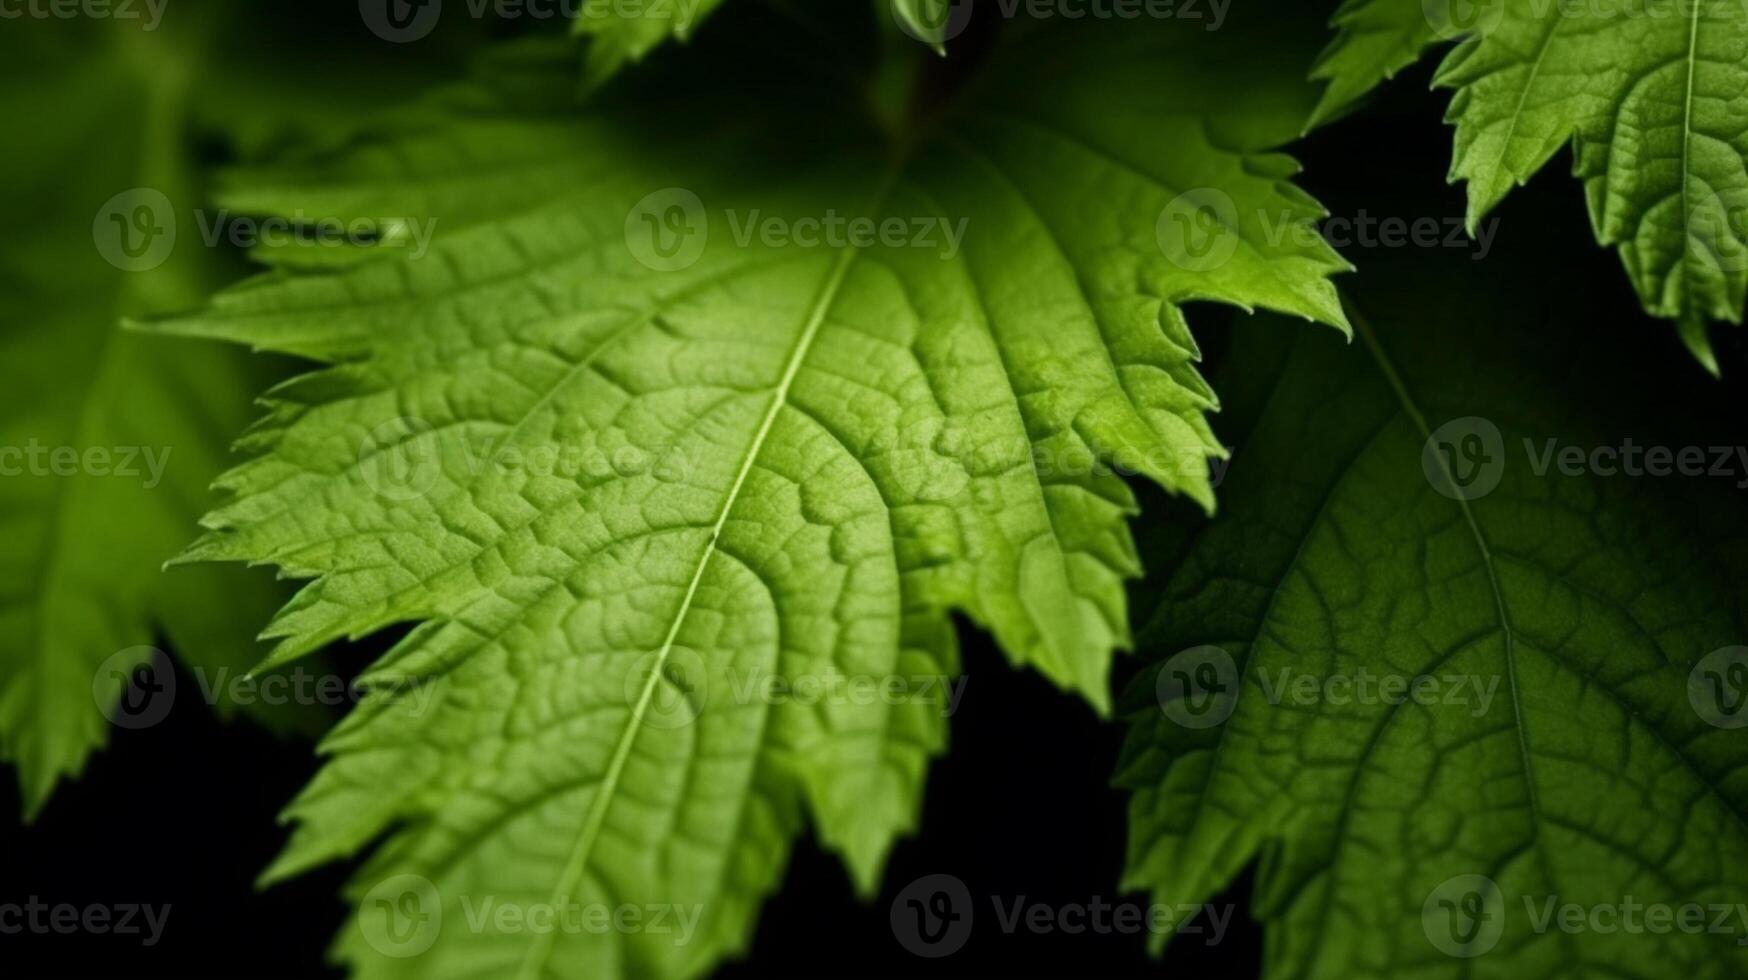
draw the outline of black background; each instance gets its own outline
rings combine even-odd
[[[1247,912],[1248,881],[1217,900],[1238,905],[1222,944],[1185,936],[1157,960],[1148,955],[1145,935],[1004,933],[991,904],[1018,899],[1051,905],[1146,901],[1117,891],[1125,848],[1125,798],[1109,785],[1122,730],[1030,673],[1014,672],[976,629],[961,627],[969,685],[952,727],[951,753],[933,767],[919,836],[898,843],[878,897],[859,902],[838,863],[806,838],[797,845],[785,884],[765,908],[750,956],[721,970],[722,978],[851,976],[1154,977],[1218,972],[1256,977],[1262,960],[1260,931]],[[315,771],[308,743],[276,737],[249,723],[223,724],[195,698],[153,728],[116,732],[79,781],[61,785],[33,827],[22,826],[14,781],[0,779],[0,901],[87,904],[141,902],[172,906],[162,941],[147,949],[132,937],[42,934],[0,935],[0,972],[8,976],[338,977],[323,956],[348,911],[337,896],[350,868],[335,865],[261,892],[252,883],[286,837],[275,815]],[[1319,131],[1290,149],[1307,170],[1299,182],[1339,216],[1461,217],[1463,194],[1446,184],[1451,135],[1441,120],[1449,96],[1429,91],[1426,65],[1406,72],[1356,115]],[[1546,270],[1543,287],[1573,295],[1571,314],[1592,321],[1598,342],[1642,345],[1651,359],[1704,379],[1679,348],[1672,326],[1644,316],[1613,253],[1597,248],[1564,152],[1530,186],[1505,202],[1489,263],[1535,265]],[[897,943],[887,917],[895,896],[912,880],[940,872],[961,878],[972,896],[976,924],[964,949],[942,960],[917,958]],[[1200,306],[1190,313],[1211,360],[1218,360],[1227,312]],[[1200,520],[1182,505],[1148,495],[1145,521]],[[332,662],[353,670],[386,646],[382,640],[333,653]],[[1741,362],[1740,341],[1726,329],[1718,352],[1726,365]],[[1471,250],[1434,249],[1423,257],[1433,263],[1470,262]],[[1379,208],[1378,201],[1414,201],[1412,213]],[[1364,269],[1364,248],[1343,250]],[[1133,618],[1146,615],[1140,586]]]

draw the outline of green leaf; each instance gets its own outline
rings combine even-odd
[[[1748,589],[1739,450],[1727,449],[1723,477],[1706,475],[1733,441],[1718,397],[1671,412],[1663,393],[1695,378],[1663,376],[1560,297],[1517,302],[1545,285],[1537,269],[1514,278],[1378,257],[1354,320],[1364,343],[1345,348],[1305,334],[1281,357],[1268,337],[1241,333],[1231,365],[1282,365],[1272,384],[1253,377],[1250,418],[1226,433],[1238,443],[1222,492],[1223,514],[1198,532],[1150,602],[1155,616],[1138,641],[1150,664],[1123,700],[1133,723],[1118,780],[1133,792],[1128,883],[1167,903],[1206,901],[1256,861],[1255,912],[1267,928],[1267,977],[1740,977],[1748,967],[1737,904],[1748,891],[1748,716],[1738,703]],[[1703,904],[1708,930],[1725,904],[1729,933],[1646,927],[1645,907],[1679,908]],[[1583,910],[1582,935],[1538,921],[1570,904]]]
[[[269,880],[353,853],[391,832],[352,887],[362,909],[338,947],[364,978],[466,968],[491,975],[686,976],[741,948],[805,821],[871,890],[894,837],[914,826],[924,771],[946,736],[935,684],[958,671],[951,612],[990,628],[1012,659],[1103,705],[1111,650],[1128,642],[1122,582],[1140,571],[1125,522],[1136,506],[1115,465],[1209,505],[1210,408],[1182,305],[1197,299],[1271,308],[1344,326],[1328,277],[1345,265],[1305,228],[1321,211],[1288,181],[1295,165],[1269,149],[1297,133],[1314,96],[1260,16],[1215,38],[1171,24],[1030,25],[1005,36],[974,78],[920,89],[896,135],[864,114],[872,60],[834,59],[829,75],[792,63],[807,47],[751,4],[722,14],[722,39],[612,87],[589,111],[534,112],[522,98],[491,112],[476,95],[428,130],[387,137],[304,173],[271,170],[241,177],[237,200],[275,212],[434,216],[442,229],[423,257],[404,249],[319,275],[284,269],[166,327],[333,362],[269,395],[272,413],[246,440],[258,458],[223,479],[231,496],[191,558],[267,561],[312,581],[271,627],[280,664],[341,637],[418,624],[366,677],[378,688],[325,745],[331,760],[289,813],[299,827]],[[697,934],[530,935],[477,919],[486,898],[521,910],[570,905],[699,909]],[[785,682],[897,681],[895,703],[749,697],[748,686],[774,676]],[[768,238],[771,220],[807,241]]]
[[[1445,34],[1440,29],[1447,21],[1441,0],[1346,0],[1330,21],[1338,35],[1319,57],[1310,77],[1328,83],[1311,121],[1312,127],[1328,122],[1373,89],[1419,59],[1423,52]]]
[[[0,506],[8,541],[0,567],[0,754],[17,764],[26,815],[35,815],[61,777],[79,774],[90,752],[106,742],[110,717],[131,728],[157,722],[170,707],[210,697],[223,715],[233,711],[230,683],[262,656],[254,634],[285,596],[268,573],[198,568],[161,573],[210,505],[208,486],[233,460],[228,444],[253,415],[252,399],[283,367],[223,345],[180,342],[120,332],[120,319],[188,308],[242,271],[235,250],[208,238],[222,215],[200,207],[206,187],[200,154],[221,147],[254,156],[274,147],[336,141],[368,114],[432,78],[407,58],[383,69],[356,58],[316,79],[303,70],[305,44],[323,25],[305,11],[218,2],[156,20],[143,8],[111,18],[42,19],[6,36],[1,59],[12,151],[0,165],[0,206],[30,233],[1,244],[0,423]],[[150,646],[165,640],[196,674],[176,690],[173,679],[153,675],[151,685],[168,685],[137,714],[117,714],[126,679],[149,660],[163,668]],[[314,731],[324,714],[311,705],[270,706],[250,697],[249,714],[279,730]],[[427,45],[429,64],[444,64],[462,48],[461,40]]]
[[[1523,183],[1568,141],[1574,144],[1575,172],[1583,181],[1598,241],[1617,248],[1647,311],[1679,321],[1683,339],[1703,362],[1717,371],[1706,334],[1708,319],[1740,323],[1748,284],[1748,118],[1738,98],[1748,80],[1748,9],[1738,0],[1695,0],[1689,4],[1618,0],[1610,3],[1503,5],[1490,8],[1477,33],[1454,51],[1438,74],[1438,84],[1457,89],[1450,115],[1457,128],[1452,177],[1469,180],[1472,227],[1515,185]]]
[[[1332,82],[1317,116],[1321,121],[1413,59],[1437,38],[1465,36],[1438,71],[1436,84],[1457,90],[1447,118],[1457,127],[1451,180],[1468,180],[1470,231],[1516,186],[1523,184],[1570,142],[1598,241],[1617,249],[1647,312],[1677,321],[1683,341],[1710,370],[1718,371],[1707,333],[1712,320],[1740,323],[1748,288],[1748,116],[1737,96],[1748,83],[1748,7],[1739,0],[1605,0],[1576,4],[1553,2],[1505,3],[1498,0],[1349,0],[1335,20],[1343,30],[1313,73]]]
[[[8,327],[0,339],[0,499],[6,547],[0,553],[0,754],[17,765],[27,817],[41,809],[59,778],[80,774],[89,753],[106,742],[110,715],[129,725],[146,724],[164,711],[164,702],[123,717],[116,706],[131,673],[149,660],[160,633],[195,666],[243,671],[253,659],[257,621],[284,597],[259,574],[161,574],[207,505],[206,486],[224,467],[229,434],[249,417],[252,392],[267,376],[235,350],[120,333],[119,316],[185,307],[222,281],[225,264],[201,244],[185,212],[194,192],[176,122],[188,93],[186,36],[167,27],[161,35],[112,22],[91,26],[46,21],[7,39],[5,101],[13,148],[0,168],[0,208],[30,232],[0,244],[1,315]],[[137,212],[144,223],[127,231],[141,256],[130,257],[105,215],[132,221]],[[161,255],[147,245],[154,240],[180,219],[181,245]]]
[[[573,26],[575,33],[592,38],[586,52],[583,82],[585,89],[594,89],[605,83],[627,65],[642,61],[649,53],[671,38],[685,41],[700,22],[721,4],[724,0],[649,0],[635,3],[586,3],[582,5]]]

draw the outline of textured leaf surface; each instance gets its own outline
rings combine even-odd
[[[914,696],[889,704],[775,702],[738,695],[750,677],[901,679],[955,674],[954,609],[992,630],[1011,657],[1102,705],[1111,650],[1127,642],[1122,580],[1139,572],[1126,524],[1135,501],[1108,464],[1119,462],[1208,505],[1209,392],[1180,305],[1195,298],[1264,307],[1343,324],[1326,276],[1344,267],[1332,252],[1265,229],[1320,213],[1288,180],[1295,166],[1269,149],[1296,133],[1314,96],[1267,36],[1207,38],[1163,23],[1015,29],[962,92],[919,91],[922,118],[895,138],[862,117],[863,91],[792,65],[787,28],[751,6],[720,14],[727,40],[674,55],[678,64],[627,77],[590,113],[481,110],[479,98],[425,130],[359,148],[310,173],[263,172],[240,181],[239,200],[274,211],[435,215],[444,231],[424,258],[390,256],[323,275],[280,274],[219,296],[208,311],[168,326],[334,362],[272,393],[273,413],[247,440],[260,457],[223,480],[232,495],[193,557],[271,561],[312,582],[275,622],[279,660],[399,622],[420,623],[368,676],[380,687],[325,746],[332,759],[290,812],[299,828],[271,878],[342,856],[393,830],[353,887],[365,910],[339,946],[361,975],[672,976],[694,974],[745,944],[759,900],[774,887],[805,817],[869,889],[894,836],[913,826],[925,764],[945,739],[941,707]],[[485,897],[516,907],[671,905],[703,914],[690,942],[648,932],[537,935],[466,925]],[[1185,192],[1232,202],[1196,244],[1229,250],[1223,263],[1161,250],[1160,216]],[[770,218],[810,239],[829,216],[900,221],[901,240],[784,244],[735,230]],[[418,907],[432,924],[412,946],[387,946],[388,912]],[[960,245],[912,242],[917,223],[964,228]],[[434,695],[422,714],[392,694],[410,685]],[[1043,70],[1059,81],[1048,88],[1016,83]],[[544,450],[584,469],[534,464]]]
[[[1748,116],[1740,97],[1748,82],[1748,7],[1738,0],[1700,0],[1677,4],[1622,0],[1610,3],[1566,4],[1502,4],[1441,68],[1438,83],[1457,89],[1450,115],[1457,128],[1452,176],[1469,181],[1471,224],[1542,166],[1557,149],[1571,141],[1599,241],[1617,248],[1647,311],[1679,320],[1684,340],[1715,371],[1706,331],[1709,319],[1740,323],[1748,284]]]
[[[1423,52],[1442,35],[1438,26],[1449,22],[1440,3],[1427,3],[1422,0],[1346,0],[1330,22],[1338,34],[1319,58],[1311,77],[1329,83],[1311,121],[1315,125],[1326,121],[1419,58]]]
[[[1436,84],[1456,90],[1448,116],[1457,129],[1451,178],[1468,181],[1471,230],[1515,187],[1527,181],[1561,148],[1571,143],[1598,241],[1617,249],[1647,312],[1677,321],[1684,342],[1715,373],[1717,367],[1707,334],[1711,320],[1740,323],[1748,289],[1748,114],[1739,97],[1748,83],[1748,6],[1738,0],[1596,0],[1586,3],[1351,0],[1335,18],[1342,31],[1314,73],[1332,81],[1319,115],[1325,116],[1391,74],[1440,36],[1467,35],[1440,68]]]
[[[1202,902],[1257,862],[1256,911],[1267,927],[1266,974],[1271,977],[1742,977],[1748,965],[1740,910],[1748,891],[1748,746],[1742,731],[1740,667],[1701,661],[1742,641],[1748,595],[1738,458],[1723,476],[1643,475],[1650,447],[1729,446],[1727,431],[1705,431],[1706,410],[1667,412],[1649,392],[1678,382],[1621,384],[1649,370],[1555,296],[1538,305],[1476,300],[1541,278],[1474,275],[1458,265],[1412,269],[1367,256],[1368,283],[1395,285],[1360,294],[1359,343],[1348,349],[1306,335],[1283,357],[1265,337],[1235,346],[1232,364],[1282,366],[1273,385],[1253,380],[1222,497],[1223,513],[1186,545],[1138,642],[1151,664],[1124,700],[1134,722],[1119,780],[1132,790],[1129,882],[1166,902]],[[1638,446],[1641,476],[1534,469],[1549,442],[1581,448]],[[1691,902],[1703,905],[1707,931],[1646,929],[1646,906],[1663,905],[1667,916]],[[1583,909],[1580,932],[1535,925],[1551,903]],[[1382,696],[1384,679],[1434,678],[1420,696]],[[1498,441],[1469,445],[1465,434],[1485,434],[1475,417],[1496,428]],[[1464,478],[1470,500],[1434,489]]]

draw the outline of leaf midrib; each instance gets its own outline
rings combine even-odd
[[[718,514],[666,636],[618,740],[605,775],[587,813],[576,844],[551,896],[553,905],[570,894],[581,877],[612,802],[614,794],[655,692],[663,680],[663,669],[687,617],[701,581],[717,551],[717,543],[744,486],[783,407],[787,404],[789,392],[860,250],[854,247],[842,248],[809,312],[809,317],[789,357],[760,426],[752,440]],[[537,937],[517,976],[529,980],[540,975],[555,943],[550,932]]]

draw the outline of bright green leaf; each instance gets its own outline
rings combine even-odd
[[[1338,34],[1318,59],[1310,77],[1329,83],[1311,121],[1314,126],[1327,121],[1367,93],[1419,59],[1422,53],[1442,35],[1433,18],[1445,23],[1441,2],[1424,3],[1420,0],[1346,0],[1330,22]]]
[[[1262,307],[1345,325],[1327,277],[1345,266],[1305,229],[1321,211],[1289,182],[1295,164],[1270,149],[1299,131],[1313,95],[1260,16],[1215,38],[1171,23],[1018,25],[959,91],[929,88],[897,131],[872,118],[853,62],[821,76],[787,58],[802,47],[752,6],[723,14],[722,38],[615,86],[589,111],[538,112],[524,99],[488,112],[477,95],[426,130],[403,131],[307,171],[263,171],[239,179],[237,201],[265,210],[437,220],[440,231],[422,254],[415,235],[322,275],[283,269],[167,326],[332,362],[270,394],[271,416],[246,439],[257,458],[223,479],[230,496],[192,557],[272,562],[311,582],[273,625],[279,664],[341,637],[418,624],[367,676],[378,689],[325,746],[332,759],[290,812],[299,828],[270,878],[347,855],[392,831],[353,886],[362,910],[339,944],[362,978],[469,970],[489,976],[686,976],[741,948],[805,818],[870,889],[894,837],[914,826],[924,771],[946,736],[937,683],[958,671],[950,614],[959,610],[992,631],[1011,658],[1102,705],[1111,651],[1127,642],[1123,581],[1140,571],[1125,523],[1136,507],[1118,466],[1209,506],[1212,393],[1201,379],[1182,305],[1196,299]],[[467,925],[486,897],[523,909],[577,903],[698,909],[697,934],[532,935]],[[770,698],[748,687],[766,680],[913,684],[895,703]],[[393,935],[394,911],[421,912],[424,928]]]
[[[1600,0],[1583,4],[1501,4],[1487,8],[1474,35],[1455,50],[1437,75],[1439,84],[1457,89],[1449,116],[1457,128],[1452,176],[1469,181],[1471,225],[1570,141],[1599,241],[1617,248],[1647,311],[1679,321],[1684,341],[1715,371],[1706,330],[1709,319],[1740,323],[1748,286],[1748,118],[1740,99],[1748,80],[1748,6],[1737,0],[1667,3],[1656,0]]]
[[[1717,366],[1707,334],[1711,320],[1740,323],[1748,288],[1748,116],[1739,95],[1748,83],[1748,5],[1739,0],[1593,0],[1577,3],[1482,0],[1349,0],[1335,20],[1342,30],[1313,73],[1332,82],[1317,115],[1326,117],[1406,64],[1439,37],[1465,37],[1440,68],[1436,84],[1457,90],[1447,118],[1457,127],[1451,179],[1468,181],[1471,230],[1516,186],[1526,183],[1562,146],[1573,145],[1576,174],[1583,182],[1597,240],[1618,250],[1647,312],[1676,320],[1684,342],[1715,373]]]

